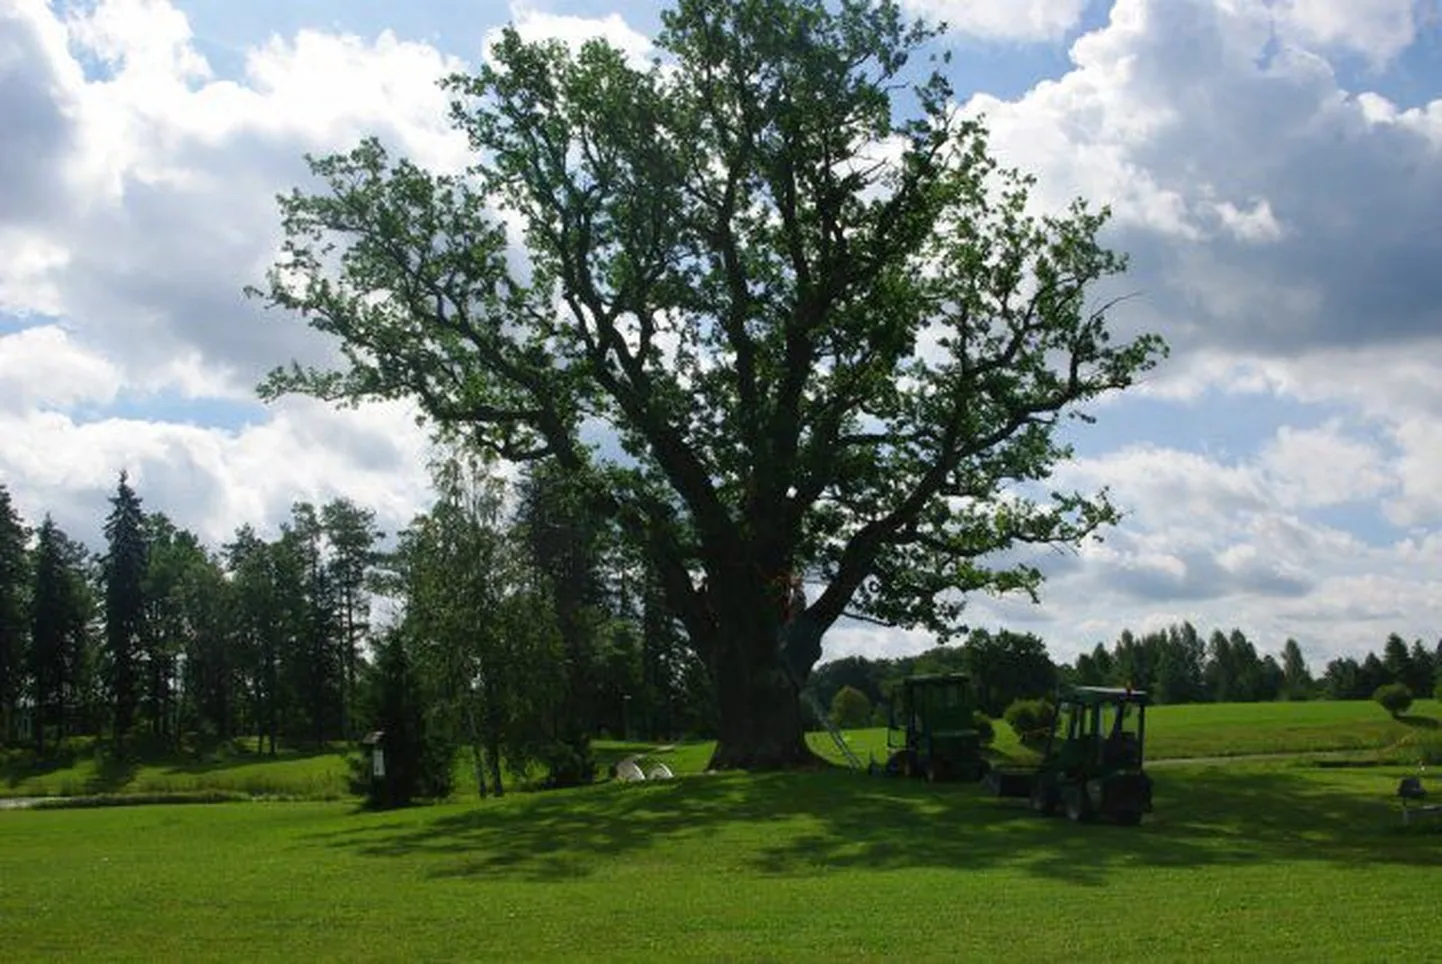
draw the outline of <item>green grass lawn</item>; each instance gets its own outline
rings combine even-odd
[[[0,812],[0,941],[9,959],[202,960],[835,960],[1041,960],[1061,956],[1084,960],[1381,960],[1415,956],[1432,942],[1442,835],[1401,827],[1391,796],[1402,768],[1324,769],[1295,762],[1180,766],[1158,775],[1156,810],[1140,828],[1074,824],[1032,816],[1022,801],[989,799],[977,786],[885,780],[842,771],[765,775],[690,776],[663,783],[615,785],[380,813],[360,813],[349,803],[259,803]]]
[[[274,757],[253,753],[222,755],[204,759],[181,758],[115,762],[83,744],[75,752],[36,766],[25,754],[12,754],[9,764],[0,767],[0,796],[70,796],[104,794],[178,794],[212,791],[259,796],[281,795],[323,800],[348,796],[348,769],[343,752],[336,749],[313,751],[285,751]]]
[[[1391,720],[1374,702],[1329,702],[1160,706],[1149,709],[1147,753],[1151,761],[1346,750],[1367,756],[1396,747],[1395,759],[1408,760],[1408,743],[1423,738],[1438,740],[1442,707],[1435,701],[1418,701],[1402,721]],[[116,764],[82,748],[79,752],[37,767],[23,753],[0,758],[0,797],[106,794],[187,794],[208,791],[260,796],[286,796],[317,800],[347,798],[348,770],[343,747],[326,751],[287,751],[272,759],[252,752],[206,758]],[[593,745],[601,772],[623,756],[640,753],[644,767],[663,761],[677,774],[699,773],[705,769],[714,745],[705,741],[658,748],[655,744],[598,741]],[[887,759],[885,728],[848,731],[846,740],[862,761]],[[1007,724],[998,722],[993,750],[999,759],[1025,762],[1035,756],[1020,746]],[[469,761],[462,754],[456,762],[456,799],[475,797]],[[843,758],[826,732],[809,734],[810,745],[825,758],[841,764]]]
[[[1152,761],[1200,758],[1338,751],[1382,751],[1438,728],[1442,707],[1436,700],[1418,700],[1401,720],[1393,720],[1373,701],[1323,701],[1292,703],[1202,704],[1150,707],[1147,716],[1147,756]],[[864,763],[873,756],[879,761],[886,760],[886,728],[848,731],[847,742]],[[998,720],[993,750],[1002,757],[1025,761],[1036,756],[1020,746],[1009,726]],[[831,760],[841,762],[842,756],[826,733],[811,734],[811,746]]]

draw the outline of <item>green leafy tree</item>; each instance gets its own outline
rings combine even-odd
[[[146,516],[147,567],[142,592],[145,604],[144,631],[138,663],[142,670],[143,707],[153,735],[178,741],[180,667],[183,656],[193,649],[195,632],[199,621],[195,608],[201,601],[188,591],[193,570],[208,563],[204,547],[194,533],[176,527],[167,516],[158,512]]]
[[[561,706],[564,681],[562,645],[553,601],[542,575],[526,564],[526,556],[504,524],[504,486],[485,461],[452,448],[432,466],[437,502],[403,533],[397,561],[405,607],[404,631],[414,642],[415,660],[447,725],[471,751],[479,794],[503,793],[503,769],[521,773],[533,761],[573,774],[583,762],[559,735],[569,730]]]
[[[979,709],[993,718],[1000,716],[1016,700],[1042,698],[1053,692],[1056,686],[1056,670],[1047,653],[1044,642],[1033,634],[1004,630],[994,633],[984,630],[975,630],[962,648],[965,670],[970,676],[977,693]]]
[[[1408,687],[1401,683],[1388,683],[1377,688],[1371,698],[1389,712],[1391,716],[1395,718],[1409,709],[1413,701],[1413,695]]]
[[[376,524],[374,511],[360,507],[349,499],[339,498],[326,503],[321,510],[321,519],[331,552],[329,569],[337,622],[338,646],[343,683],[341,729],[350,736],[350,716],[355,701],[360,653],[369,632],[371,594],[368,590],[368,582],[377,560],[377,542],[384,535]]]
[[[530,466],[521,483],[518,530],[532,565],[545,581],[545,588],[554,604],[557,626],[564,650],[564,697],[560,710],[558,740],[567,746],[576,764],[574,772],[553,775],[561,783],[585,783],[595,776],[589,741],[589,731],[601,714],[595,700],[601,695],[601,652],[608,627],[603,597],[602,557],[605,523],[582,488],[552,462]]]
[[[140,660],[146,641],[145,617],[146,611],[145,587],[149,550],[146,535],[146,519],[141,500],[129,483],[127,472],[121,471],[115,495],[110,499],[111,509],[104,526],[107,549],[103,562],[104,607],[107,679],[112,708],[113,735],[117,744],[121,744],[135,719],[139,696],[138,677]]]
[[[233,588],[235,608],[236,654],[240,662],[248,722],[256,733],[261,750],[276,753],[281,711],[281,654],[285,646],[286,622],[280,583],[281,575],[276,548],[263,540],[248,524],[237,530],[233,541],[223,548]]]
[[[338,733],[342,716],[344,659],[332,573],[328,563],[325,531],[318,509],[308,501],[293,504],[290,523],[283,527],[278,549],[282,564],[291,567],[297,578],[284,580],[277,587],[283,597],[287,618],[283,659],[285,668],[287,707],[298,720],[303,719],[310,741],[319,747],[325,743],[328,733]]]
[[[0,741],[15,740],[19,701],[25,686],[25,653],[28,647],[29,625],[27,604],[30,588],[30,561],[27,549],[29,534],[12,502],[8,489],[0,483]]]
[[[1365,699],[1371,691],[1363,688],[1360,663],[1350,657],[1342,657],[1330,661],[1326,665],[1322,681],[1323,690],[1329,699],[1338,700]]]
[[[207,551],[183,572],[176,590],[190,625],[183,655],[181,716],[188,731],[225,741],[238,733],[239,713],[244,701],[242,696],[245,639],[241,624],[242,615],[237,604],[237,587],[226,576],[218,559]]]
[[[820,636],[848,611],[890,624],[955,634],[967,592],[1038,590],[1040,571],[994,554],[1018,543],[1074,544],[1118,517],[1103,493],[1031,494],[1069,452],[1056,427],[1095,398],[1130,385],[1164,350],[1159,338],[1113,339],[1093,283],[1124,270],[1124,259],[1097,243],[1108,214],[1077,205],[1053,217],[1028,214],[1029,180],[990,159],[982,125],[958,114],[946,79],[911,62],[940,32],[904,20],[895,1],[826,4],[821,0],[679,0],[656,41],[664,64],[640,69],[600,39],[577,53],[504,30],[477,76],[451,78],[455,125],[469,137],[477,160],[462,176],[434,176],[368,140],[351,152],[311,161],[323,190],[282,198],[283,255],[261,296],[337,339],[346,363],[340,370],[277,369],[261,388],[268,399],[293,390],[340,402],[412,397],[433,422],[454,427],[487,451],[512,459],[553,462],[655,562],[667,598],[712,675],[720,719],[715,767],[786,766],[809,760],[797,691],[821,653]],[[521,225],[525,253],[512,250],[501,214]],[[801,573],[813,591],[803,605],[789,588]],[[613,437],[614,447],[587,445],[581,428]]]
[[[1056,712],[1055,706],[1049,699],[1018,699],[1005,709],[1004,718],[1023,745],[1033,748],[1039,748],[1044,744],[1050,732]]]
[[[846,728],[860,728],[869,725],[872,713],[872,704],[866,694],[854,687],[846,685],[837,691],[830,704],[830,718],[837,727]]]

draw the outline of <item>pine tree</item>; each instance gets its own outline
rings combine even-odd
[[[0,484],[0,741],[14,741],[16,734],[19,700],[24,688],[24,654],[27,644],[27,600],[29,580],[29,561],[27,551],[28,534],[5,486]]]
[[[86,656],[92,602],[85,572],[86,550],[68,537],[47,514],[39,530],[36,547],[31,630],[30,664],[35,708],[34,735],[37,752],[44,753],[46,728],[52,725],[63,738],[71,723],[67,709],[80,702],[81,678]]]
[[[145,640],[145,607],[144,584],[148,563],[148,549],[141,500],[128,483],[128,473],[121,471],[116,493],[110,500],[112,507],[104,528],[107,545],[103,571],[107,668],[108,682],[113,710],[113,734],[117,745],[121,744],[134,722],[138,699],[137,686],[137,660]]]
[[[1287,700],[1300,700],[1307,699],[1313,689],[1314,683],[1301,650],[1295,639],[1289,638],[1284,646],[1283,653],[1283,693]]]
[[[380,643],[369,717],[381,735],[379,744],[383,757],[383,774],[375,775],[372,760],[363,756],[355,769],[356,789],[363,793],[369,806],[380,808],[403,807],[420,797],[442,798],[451,792],[453,747],[432,725],[420,676],[416,671],[404,635],[393,631]]]
[[[375,526],[375,511],[362,508],[347,499],[335,499],[321,509],[321,519],[331,551],[330,580],[336,611],[339,655],[343,682],[342,705],[342,729],[345,735],[351,735],[351,718],[356,696],[359,654],[369,629],[370,595],[367,591],[367,579],[376,560],[376,543],[384,534]]]

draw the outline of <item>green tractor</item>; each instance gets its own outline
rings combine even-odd
[[[1152,781],[1143,768],[1146,708],[1151,701],[1145,692],[1127,688],[1077,687],[1060,696],[1040,768],[1030,773],[996,771],[987,778],[998,796],[1028,796],[1033,810],[1048,815],[1061,808],[1069,819],[1080,823],[1101,815],[1124,825],[1138,825],[1144,813],[1152,811]]]
[[[889,754],[883,769],[872,763],[872,771],[889,775],[922,776],[929,782],[952,779],[973,781],[980,778],[988,766],[982,755],[982,738],[976,724],[976,709],[968,675],[957,673],[910,676],[904,679],[891,704],[887,743]]]

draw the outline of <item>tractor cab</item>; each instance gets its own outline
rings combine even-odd
[[[977,780],[987,768],[982,753],[981,735],[976,725],[976,710],[969,677],[960,673],[913,675],[903,680],[891,703],[887,740],[889,753],[885,773],[909,776],[924,776],[929,782],[948,779]]]
[[[1101,814],[1124,824],[1136,824],[1151,807],[1151,781],[1144,769],[1145,716],[1150,700],[1147,693],[1129,688],[1078,687],[1061,694],[1041,766],[1031,787],[1032,806],[1040,812],[1051,813],[1060,804],[1070,819],[1081,821]]]

